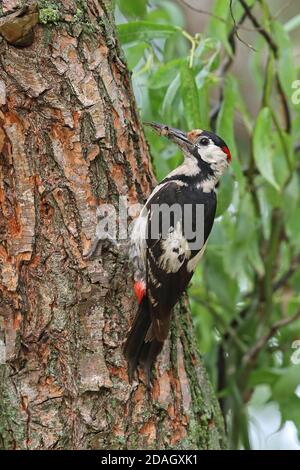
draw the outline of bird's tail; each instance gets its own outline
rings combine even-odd
[[[148,385],[150,384],[152,366],[156,358],[162,349],[163,343],[152,337],[149,333],[151,326],[151,318],[149,310],[149,306],[147,296],[144,296],[141,302],[136,316],[123,349],[125,357],[128,363],[128,371],[129,381],[131,382],[133,378],[135,370],[139,364],[143,367]]]

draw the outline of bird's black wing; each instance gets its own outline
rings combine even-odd
[[[171,311],[186,288],[193,274],[196,262],[200,257],[213,224],[216,208],[216,198],[215,193],[205,193],[182,184],[180,180],[166,182],[151,198],[147,204],[148,208],[146,272],[146,278],[147,294],[152,322],[146,340],[156,339],[161,342],[165,340],[168,335]],[[202,243],[197,247],[193,246],[193,237],[186,236],[187,223],[191,224],[194,233],[203,229]],[[204,209],[202,218],[200,222],[203,226],[199,226],[199,222],[196,218],[196,205],[202,205]],[[189,203],[190,218],[186,223],[183,209]],[[174,208],[174,212],[168,212],[168,208]]]

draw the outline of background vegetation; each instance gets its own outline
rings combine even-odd
[[[293,34],[300,25],[300,15],[279,22],[280,12],[274,10],[274,2],[263,0],[212,1],[207,30],[192,35],[185,28],[185,19],[181,6],[170,0],[117,0],[116,15],[120,37],[132,75],[135,94],[143,120],[153,120],[183,129],[201,128],[215,130],[227,143],[233,156],[232,168],[222,180],[218,192],[218,215],[205,256],[194,277],[189,293],[199,347],[219,397],[233,448],[250,448],[249,404],[276,402],[281,414],[281,425],[291,419],[300,432],[300,399],[296,391],[300,381],[300,367],[295,341],[300,339],[300,176],[299,153],[300,105],[292,102],[297,76],[297,43]],[[180,163],[182,156],[175,146],[145,128],[158,180]],[[241,81],[234,68],[237,50],[242,48],[247,57],[248,88],[241,90]],[[249,43],[244,39],[249,33],[253,42]],[[248,106],[253,98],[257,106]]]

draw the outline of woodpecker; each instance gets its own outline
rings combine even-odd
[[[150,384],[151,370],[169,332],[172,310],[184,292],[206,247],[206,243],[213,225],[216,212],[217,200],[215,188],[220,178],[231,162],[231,154],[225,142],[213,132],[197,129],[187,132],[156,123],[146,123],[160,135],[166,137],[177,144],[184,154],[183,163],[165,177],[153,190],[135,223],[131,234],[129,254],[134,270],[134,289],[139,306],[136,316],[124,346],[124,354],[128,364],[128,375],[131,383],[138,365],[143,367],[148,385]],[[201,208],[203,217],[197,217],[197,207]],[[187,222],[184,212],[188,209]],[[174,213],[170,210],[175,207]]]

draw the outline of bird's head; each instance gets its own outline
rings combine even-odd
[[[183,151],[186,157],[195,157],[199,162],[199,166],[209,166],[213,172],[220,176],[222,175],[231,162],[232,157],[229,149],[225,142],[218,136],[212,132],[199,129],[196,129],[186,133],[180,130],[163,125],[151,122],[146,124],[153,128],[158,134],[166,137],[177,144]]]

